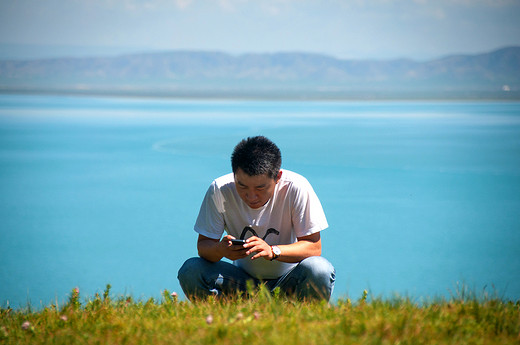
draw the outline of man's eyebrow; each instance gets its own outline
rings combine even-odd
[[[239,185],[244,187],[248,187],[247,185],[243,183],[239,180],[237,179],[236,181]],[[254,186],[254,188],[265,188],[267,184],[263,183],[265,184],[257,185],[259,186]]]

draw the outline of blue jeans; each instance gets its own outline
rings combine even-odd
[[[293,296],[299,299],[322,299],[328,301],[333,291],[335,279],[335,269],[326,259],[320,256],[313,256],[303,260],[291,270],[280,278],[261,281],[251,276],[242,269],[226,261],[211,262],[199,257],[194,257],[187,260],[179,270],[178,277],[181,286],[186,296],[191,300],[213,295],[222,296],[235,295],[239,292],[247,293],[247,282],[252,281],[255,286],[264,283],[271,292],[279,287],[282,294]]]

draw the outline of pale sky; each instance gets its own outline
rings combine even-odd
[[[342,58],[365,59],[387,59],[404,57],[422,60],[458,53],[482,53],[506,46],[520,45],[520,0],[264,0],[0,0],[0,58],[12,55],[94,55],[146,51],[187,50],[219,51],[233,54],[282,52],[293,51],[320,53]]]

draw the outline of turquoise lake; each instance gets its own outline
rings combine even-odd
[[[82,297],[91,297],[111,283],[114,295],[130,295],[138,299],[159,298],[164,288],[183,295],[175,275],[185,259],[196,255],[196,235],[192,228],[202,199],[211,180],[230,171],[230,155],[235,144],[244,137],[262,134],[272,139],[282,150],[284,168],[303,174],[311,182],[323,205],[330,227],[322,233],[323,255],[333,263],[338,274],[333,299],[348,297],[358,299],[365,288],[374,296],[404,295],[419,300],[456,295],[462,285],[479,294],[488,294],[515,300],[520,299],[520,102],[396,102],[219,101],[23,95],[0,95],[0,306],[25,307],[29,301],[33,307],[64,302],[73,288],[79,287]]]

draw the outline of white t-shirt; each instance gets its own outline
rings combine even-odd
[[[303,176],[287,170],[283,170],[280,181],[276,184],[273,196],[265,205],[257,209],[252,209],[241,199],[236,190],[233,173],[228,174],[214,180],[206,193],[194,228],[197,233],[213,239],[220,239],[225,231],[236,238],[246,239],[254,235],[264,239],[269,245],[281,245],[295,243],[298,237],[307,236],[327,228],[328,224],[320,202],[311,185]],[[292,268],[296,264],[277,261],[269,261],[262,258],[252,260],[248,257],[233,262],[257,279],[274,279],[281,276]]]

